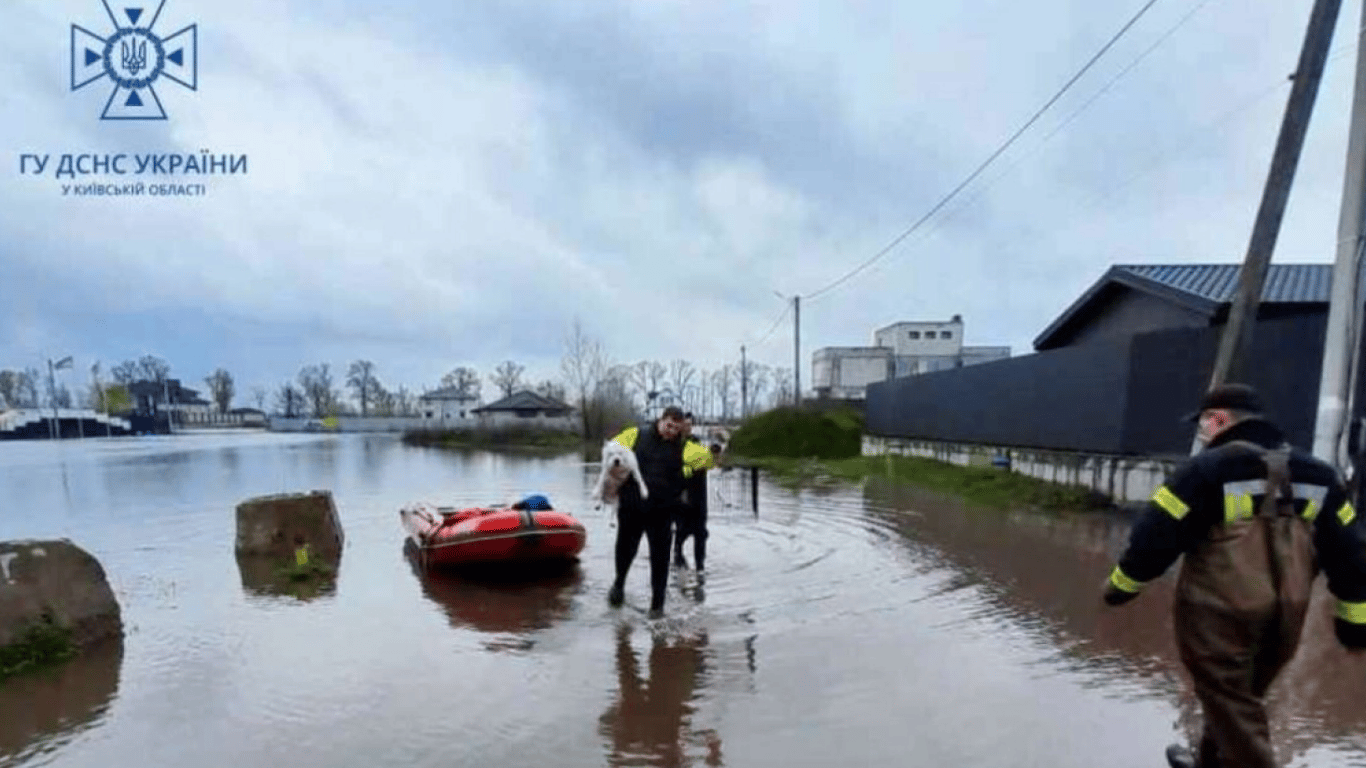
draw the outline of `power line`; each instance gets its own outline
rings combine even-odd
[[[1149,0],[1117,33],[1042,106],[1018,129],[959,184],[910,227],[893,239],[890,243],[852,270],[824,287],[807,295],[808,299],[815,298],[833,289],[863,271],[889,252],[932,217],[978,176],[1000,156],[1081,78],[1158,0]]]
[[[765,334],[753,343],[757,346],[764,344],[786,317],[791,310],[791,304],[787,303],[782,313],[777,317],[772,325]]]

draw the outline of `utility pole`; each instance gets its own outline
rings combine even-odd
[[[1337,249],[1332,279],[1313,447],[1313,454],[1346,472],[1353,459],[1345,438],[1357,402],[1350,383],[1360,376],[1359,336],[1363,327],[1357,318],[1361,308],[1363,221],[1366,217],[1366,126],[1366,52],[1359,46],[1366,41],[1366,29],[1359,28],[1354,95],[1348,139],[1345,176],[1338,228]],[[1366,21],[1366,4],[1363,4],[1362,18]]]
[[[1315,0],[1303,46],[1270,169],[1240,277],[1240,283],[1221,337],[1209,385],[1210,390],[1229,380],[1245,378],[1247,353],[1253,336],[1257,309],[1311,115],[1340,6],[1342,0]],[[1199,451],[1199,440],[1194,440],[1191,453]]]
[[[746,358],[746,350],[744,345],[741,345],[742,362],[741,367],[742,400],[741,415],[741,420],[745,419],[748,413],[747,398],[747,376],[748,372]]]
[[[800,296],[793,295],[794,317],[794,406],[801,407],[800,368]]]

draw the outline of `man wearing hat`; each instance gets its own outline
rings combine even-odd
[[[1340,475],[1332,466],[1286,443],[1282,431],[1265,417],[1262,399],[1250,385],[1228,384],[1211,389],[1188,420],[1197,422],[1203,450],[1178,467],[1156,493],[1134,526],[1128,546],[1105,584],[1104,601],[1111,606],[1127,603],[1185,554],[1174,596],[1174,628],[1182,662],[1191,674],[1204,717],[1203,734],[1194,752],[1181,745],[1168,746],[1167,759],[1174,768],[1275,768],[1263,696],[1274,679],[1295,653],[1307,610],[1312,582],[1321,566],[1338,603],[1334,629],[1340,642],[1352,650],[1366,649],[1366,524],[1350,504]]]

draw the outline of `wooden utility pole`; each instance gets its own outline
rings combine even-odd
[[[1239,287],[1232,303],[1220,341],[1209,384],[1210,390],[1230,380],[1246,380],[1247,356],[1256,322],[1256,313],[1308,127],[1340,6],[1342,0],[1315,0],[1297,69],[1292,76],[1293,84],[1248,249],[1241,272]],[[1192,454],[1199,450],[1200,445],[1197,439],[1192,446]]]
[[[748,370],[746,360],[746,350],[744,344],[741,348],[742,359],[741,370],[742,400],[741,412],[740,416],[742,420],[747,417],[748,412],[747,401],[747,380]]]
[[[793,295],[794,315],[794,406],[801,407],[800,368],[800,296]]]
[[[1255,325],[1255,316],[1314,105],[1341,0],[1315,0],[1297,71],[1292,75],[1293,84],[1264,192],[1241,273],[1239,289],[1232,304],[1217,354],[1210,382],[1210,389],[1232,379],[1246,378],[1246,357]]]

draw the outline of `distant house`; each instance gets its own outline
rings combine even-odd
[[[963,322],[960,314],[947,321],[902,321],[876,330],[873,334],[873,347],[824,347],[813,352],[812,387],[817,396],[848,400],[864,400],[869,385],[897,378],[953,369],[1008,358],[1012,355],[1009,346],[967,346],[963,344]]]
[[[259,426],[264,427],[268,425],[268,419],[266,413],[258,409],[245,407],[231,409],[227,412],[231,420],[247,426]]]
[[[473,410],[481,427],[492,428],[515,426],[533,426],[546,428],[572,430],[576,428],[573,408],[559,400],[541,395],[529,390],[521,390],[509,396]]]
[[[213,404],[199,396],[198,391],[181,385],[179,379],[168,379],[161,382],[142,380],[129,384],[126,388],[134,403],[134,412],[140,415],[150,415],[165,411],[174,414],[174,421],[179,424],[206,423],[214,420],[214,410]]]
[[[479,396],[464,393],[460,388],[451,386],[439,389],[422,395],[418,398],[420,406],[419,410],[423,419],[435,426],[442,424],[454,425],[474,425],[477,420],[474,410],[479,406]]]

